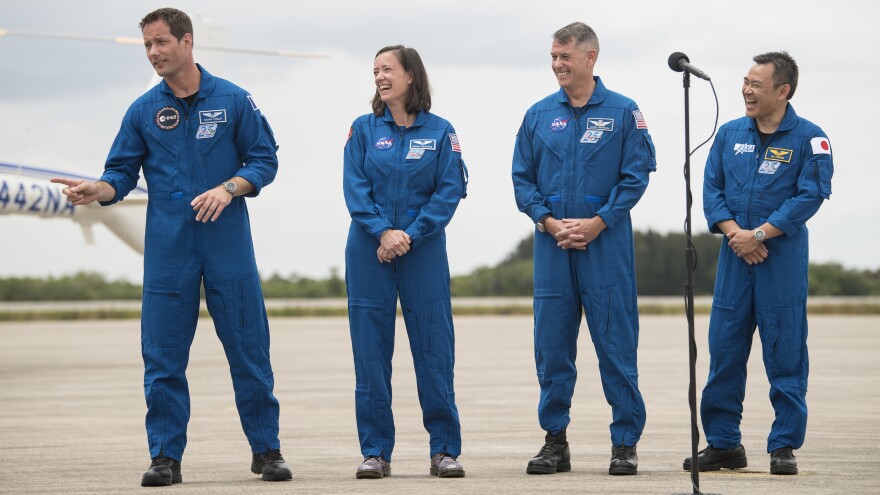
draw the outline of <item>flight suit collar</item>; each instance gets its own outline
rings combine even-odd
[[[605,101],[609,92],[601,80],[599,76],[593,76],[596,85],[587,105],[598,105]],[[568,96],[564,89],[561,86],[557,94],[557,101],[562,105],[570,105]]]

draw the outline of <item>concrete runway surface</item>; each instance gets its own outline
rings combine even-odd
[[[639,475],[616,477],[608,476],[610,408],[602,395],[594,352],[585,325],[579,343],[579,375],[568,433],[574,471],[547,476],[525,475],[525,465],[544,442],[536,417],[538,390],[533,361],[531,317],[457,317],[456,395],[463,428],[465,479],[441,479],[429,476],[427,435],[421,424],[411,358],[402,320],[398,319],[393,385],[397,435],[392,477],[379,480],[355,480],[354,471],[361,460],[354,418],[354,372],[346,318],[271,319],[272,355],[281,414],[281,450],[295,472],[292,482],[268,483],[249,473],[250,453],[237,417],[226,360],[209,319],[200,320],[188,373],[192,404],[188,447],[182,465],[183,483],[167,488],[141,488],[140,477],[149,464],[145,435],[139,324],[137,320],[15,323],[0,324],[0,493],[33,494],[112,494],[162,492],[181,494],[322,494],[365,493],[388,494],[579,493],[694,494],[689,473],[682,471],[681,460],[690,454],[686,321],[683,315],[641,317],[640,384],[649,417],[639,446]],[[783,494],[880,493],[880,358],[880,317],[816,316],[810,318],[810,416],[806,444],[798,452],[799,476],[771,476],[765,447],[772,416],[758,340],[753,345],[743,423],[748,469],[700,474],[702,493],[741,494]],[[697,387],[698,397],[707,374],[706,317],[696,318],[698,348]]]

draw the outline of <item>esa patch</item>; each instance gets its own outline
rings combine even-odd
[[[810,143],[812,148],[813,154],[831,154],[830,145],[828,138],[823,137],[816,137],[811,139]]]
[[[436,150],[436,139],[411,139],[409,149],[414,150]]]
[[[421,159],[425,151],[425,149],[410,149],[407,154],[405,158],[407,160],[414,160]]]
[[[180,124],[180,113],[176,108],[168,106],[159,110],[156,115],[155,120],[158,127],[163,130],[173,130]]]
[[[614,125],[614,119],[602,118],[587,118],[587,130],[592,131],[613,131]]]
[[[755,144],[746,144],[736,143],[734,146],[735,155],[739,155],[745,153],[753,153],[755,150]]]
[[[771,175],[775,174],[781,163],[777,161],[764,160],[759,168],[758,173],[761,174],[766,174]]]
[[[224,123],[227,121],[226,112],[226,108],[221,110],[217,110],[199,111],[199,124],[209,124]]]
[[[394,138],[388,137],[382,137],[374,144],[374,148],[379,151],[385,151],[391,149],[395,140]]]
[[[204,139],[213,138],[215,134],[219,124],[201,124],[197,130],[196,139]]]
[[[789,163],[791,160],[793,150],[787,149],[768,147],[764,159],[774,161]]]
[[[254,111],[260,110],[259,109],[252,96],[251,95],[247,95],[247,98],[251,105]]]
[[[605,131],[597,130],[587,130],[584,134],[580,140],[581,143],[588,143],[592,144],[597,143],[602,136]]]
[[[550,127],[551,132],[560,132],[566,129],[569,119],[565,119],[561,117],[557,117],[551,122]]]

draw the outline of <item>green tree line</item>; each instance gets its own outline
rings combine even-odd
[[[38,278],[0,278],[0,301],[85,300],[140,299],[142,286],[124,281],[111,281],[96,273],[83,272],[60,277]],[[683,233],[661,234],[650,231],[634,233],[638,291],[640,295],[683,295],[686,274],[685,261],[685,237]],[[520,241],[504,259],[494,266],[481,267],[468,274],[451,277],[452,296],[531,296],[533,290],[532,275],[533,236],[529,235]],[[810,295],[873,296],[880,295],[880,270],[857,270],[847,268],[838,263],[811,264],[809,274],[809,291]],[[345,296],[345,282],[334,267],[327,278],[312,278],[295,275],[285,276],[275,274],[263,280],[263,291],[266,298],[317,298]],[[697,262],[694,274],[694,295],[710,295],[713,290],[717,260],[721,237],[706,232],[692,237]]]

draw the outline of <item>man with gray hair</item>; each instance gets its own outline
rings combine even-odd
[[[546,432],[544,445],[527,466],[528,474],[548,474],[571,470],[570,455],[566,434],[577,373],[575,362],[581,317],[584,312],[597,355],[604,394],[612,409],[611,437],[612,453],[609,475],[632,475],[638,473],[636,448],[646,419],[644,403],[638,387],[637,357],[638,315],[632,225],[629,213],[647,188],[649,174],[656,169],[655,151],[644,117],[633,100],[607,89],[593,71],[599,51],[599,41],[593,29],[578,21],[555,32],[551,49],[552,68],[561,88],[528,109],[517,136],[513,159],[512,175],[517,205],[535,224],[534,259],[534,349],[540,392],[538,411],[540,425]]]

